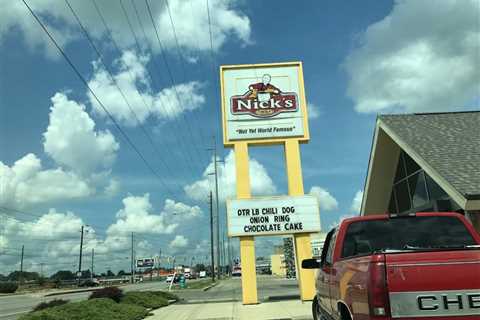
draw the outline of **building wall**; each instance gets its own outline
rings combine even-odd
[[[286,276],[286,272],[285,259],[283,254],[275,254],[270,256],[271,262],[271,267],[272,275],[274,275],[284,277]]]
[[[366,186],[367,190],[362,207],[362,215],[375,214],[381,214],[386,212],[388,207],[391,189],[400,152],[400,147],[380,128],[378,128],[374,143],[374,148],[382,151],[380,152],[372,149],[372,156],[370,160],[369,168],[370,172]]]

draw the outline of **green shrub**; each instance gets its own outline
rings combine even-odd
[[[55,299],[48,302],[43,302],[34,307],[33,312],[42,310],[53,307],[62,305],[68,303],[68,300],[59,299]]]
[[[18,284],[17,284],[13,282],[1,282],[0,285],[0,293],[14,293],[18,288]]]
[[[167,300],[173,300],[178,301],[179,299],[180,298],[176,295],[172,293],[163,291],[154,291],[150,292],[158,296],[165,298]]]
[[[127,292],[121,300],[121,303],[128,304],[138,305],[147,308],[152,309],[156,309],[168,305],[168,300],[158,295],[151,292]]]
[[[117,287],[108,287],[96,290],[90,295],[89,299],[108,298],[118,303],[122,299],[123,295],[123,291]]]
[[[27,314],[18,319],[21,320],[102,320],[140,320],[146,317],[149,313],[146,308],[136,305],[117,303],[109,299],[104,298],[104,299],[99,298],[80,302],[69,303],[62,305]]]

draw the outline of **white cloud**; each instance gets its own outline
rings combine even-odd
[[[472,102],[479,95],[480,71],[478,64],[478,53],[480,49],[480,30],[478,26],[479,0],[470,0],[460,1],[448,0],[440,1],[411,0],[396,2],[391,13],[382,20],[369,26],[361,38],[361,44],[349,56],[346,61],[346,69],[349,75],[348,94],[355,102],[355,109],[359,112],[396,112],[400,111],[413,112],[443,111],[461,108]]]
[[[359,215],[360,213],[363,196],[363,192],[362,190],[358,190],[355,195],[351,205],[351,210],[353,214]]]
[[[118,67],[118,73],[112,75],[114,80],[110,76],[106,70],[102,68],[98,62],[94,63],[94,74],[89,82],[90,86],[115,119],[125,125],[134,126],[144,122],[150,115],[162,120],[172,119],[187,111],[198,109],[205,101],[204,96],[200,94],[201,84],[195,81],[179,84],[174,87],[165,88],[158,92],[153,92],[150,83],[145,66],[149,59],[146,55],[138,57],[133,51],[125,51],[121,58],[117,59],[115,63]],[[105,112],[91,93],[87,92],[91,104],[97,114],[106,117]],[[118,90],[117,85],[122,90],[123,94]],[[145,88],[140,91],[140,87]]]
[[[322,210],[326,211],[330,211],[338,209],[338,203],[336,199],[325,189],[318,186],[313,186],[310,190],[309,194],[316,196],[318,200],[320,209],[322,212]]]
[[[347,214],[345,215],[340,216],[340,218],[336,221],[331,224],[328,229],[330,230],[331,229],[336,227],[340,225],[341,222],[345,219],[351,218],[355,216],[352,214]]]
[[[112,134],[108,131],[95,131],[95,123],[85,111],[85,106],[68,99],[65,94],[57,93],[52,98],[52,105],[49,117],[50,121],[44,136],[44,148],[46,153],[54,159],[56,163],[67,166],[73,170],[82,174],[87,175],[95,171],[109,169],[116,157],[119,146]]]
[[[209,28],[206,4],[203,0],[184,1],[180,0],[170,0],[169,2],[178,42],[182,48],[187,59],[195,52],[208,52],[210,48]],[[240,1],[224,0],[210,0],[210,7],[213,41],[213,48],[216,52],[229,40],[238,42],[243,45],[249,43],[251,30],[249,18],[237,6]],[[35,20],[21,1],[4,1],[0,15],[0,41],[16,27],[22,32],[25,42],[32,50],[40,48],[50,57],[59,56]],[[42,19],[59,43],[64,46],[83,37],[76,22],[67,6],[54,0],[46,0],[29,4]],[[118,2],[110,3],[98,1],[98,5],[116,40],[123,49],[135,45],[128,23]],[[173,34],[170,19],[163,1],[149,1],[162,45],[167,49],[176,49],[176,43]],[[93,38],[102,41],[106,31],[92,3],[84,1],[72,1],[72,6]],[[156,53],[160,52],[154,29],[144,3],[135,1],[137,8],[150,45]],[[130,2],[123,2],[134,30],[137,36],[143,37],[143,31],[137,20],[133,6]],[[44,19],[47,15],[51,19]]]
[[[120,189],[120,183],[117,178],[113,178],[107,183],[109,184],[105,187],[104,192],[107,197],[112,197],[118,193]]]
[[[202,213],[201,209],[197,206],[189,206],[185,204],[180,202],[176,202],[170,199],[165,199],[164,213],[173,219],[183,221],[188,220],[194,218],[200,217],[201,213]]]
[[[42,203],[47,203],[62,200],[80,198],[88,196],[94,192],[87,182],[73,172],[67,172],[60,168],[47,170],[42,169],[41,160],[31,153],[18,160],[10,167],[4,164],[0,160],[0,204],[9,206],[24,207],[30,205]]]
[[[128,196],[122,200],[124,208],[117,212],[117,221],[108,228],[107,233],[110,235],[123,235],[128,234],[131,232],[157,234],[170,234],[177,228],[178,224],[169,224],[164,214],[155,214],[151,212],[153,208],[150,202],[149,195],[148,193],[141,197],[133,196]]]
[[[150,201],[149,193],[142,196],[134,196],[130,195],[122,200],[124,207],[116,213],[117,221],[108,228],[107,234],[112,237],[120,235],[124,235],[133,232],[151,234],[170,234],[174,232],[181,222],[201,216],[201,209],[197,206],[192,207],[180,202],[176,202],[170,199],[166,199],[163,210],[157,214],[153,213],[153,207]]]
[[[219,191],[219,197],[222,202],[227,198],[232,198],[236,196],[236,185],[235,156],[233,151],[230,151],[228,155],[225,158],[223,163],[217,163]],[[250,178],[252,194],[257,195],[270,195],[276,193],[277,188],[268,174],[264,166],[254,159],[250,158],[249,168],[250,172]],[[199,201],[203,201],[207,198],[210,191],[214,189],[214,185],[213,176],[209,176],[208,174],[214,171],[214,163],[212,158],[212,160],[205,170],[201,179],[196,181],[191,184],[184,187],[184,190],[189,198]]]
[[[308,106],[308,115],[309,119],[315,119],[319,117],[322,113],[319,106],[315,104],[311,103],[309,103]]]
[[[179,248],[183,248],[187,247],[188,243],[188,239],[186,238],[182,235],[176,235],[174,239],[170,242],[169,246],[172,248],[176,249]]]

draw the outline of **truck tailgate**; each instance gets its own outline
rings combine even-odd
[[[386,254],[386,273],[392,318],[414,319],[419,318],[452,319],[455,315],[455,319],[480,319],[480,250],[433,251],[414,252],[393,254]]]

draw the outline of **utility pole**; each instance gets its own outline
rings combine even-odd
[[[131,236],[131,283],[134,283],[134,234],[132,231]]]
[[[80,282],[82,265],[83,243],[84,229],[84,225],[82,225],[81,228],[81,235],[80,244],[79,261],[79,266],[77,276],[77,283],[79,286]]]
[[[215,281],[215,272],[214,253],[214,244],[213,225],[213,207],[212,202],[213,198],[211,190],[209,196],[210,217],[210,239],[211,253],[211,257],[212,277],[212,281]]]
[[[159,249],[159,253],[158,264],[158,275],[160,274],[161,264],[161,253],[162,253],[161,249]]]
[[[220,222],[219,217],[220,219],[219,208],[218,186],[218,182],[217,161],[216,139],[214,136],[214,160],[215,182],[216,204],[216,209],[217,229],[217,233],[216,237],[217,243],[217,259],[219,274],[218,272],[218,277],[219,279],[221,274],[220,267],[221,269],[220,252]]]
[[[23,268],[24,252],[24,245],[22,245],[21,257],[20,268],[20,273],[19,280],[21,284],[23,281]]]
[[[91,279],[93,282],[94,272],[94,248],[92,248],[91,257]]]

